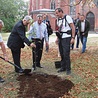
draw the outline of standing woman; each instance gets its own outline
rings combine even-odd
[[[8,61],[8,59],[5,46],[2,38],[1,34],[0,35],[0,46],[2,50],[3,54],[5,60]],[[0,22],[0,32],[2,31],[1,30],[4,25],[3,21],[1,19]],[[0,77],[0,83],[4,82],[3,78]]]

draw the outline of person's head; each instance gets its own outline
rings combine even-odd
[[[77,18],[79,18],[80,14],[81,13],[77,13]]]
[[[30,25],[30,23],[32,19],[32,17],[28,15],[26,15],[23,19],[23,23],[26,27],[29,23]]]
[[[80,15],[80,20],[83,21],[85,20],[85,16],[84,15]]]
[[[60,8],[56,8],[55,10],[55,14],[58,18],[62,18],[63,16],[63,10]]]
[[[43,20],[47,20],[48,15],[47,14],[43,14]]]
[[[38,24],[41,24],[43,19],[43,18],[42,14],[38,14],[37,17]]]
[[[1,30],[3,26],[4,28],[4,23],[1,19],[0,22],[0,30]]]

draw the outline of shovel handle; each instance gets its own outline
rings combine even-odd
[[[18,68],[18,69],[22,69],[19,67],[15,64],[9,61],[6,61],[5,58],[4,58],[0,56],[0,58],[14,66]]]

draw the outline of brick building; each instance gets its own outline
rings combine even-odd
[[[54,10],[55,8],[60,7],[62,8],[65,14],[68,14],[74,18],[76,18],[77,13],[79,13],[84,14],[89,21],[91,26],[91,28],[89,29],[93,30],[97,30],[98,32],[98,0],[94,0],[94,2],[90,3],[88,7],[88,5],[84,5],[84,7],[82,1],[84,0],[30,0],[29,3],[29,11],[28,9],[29,14],[32,14],[33,19],[36,20],[36,15],[39,13],[33,13],[34,10],[43,9],[50,9]],[[50,13],[46,12],[48,16],[48,20],[49,19],[53,29],[55,30],[55,18],[56,20],[54,13]]]

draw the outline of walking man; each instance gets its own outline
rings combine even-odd
[[[87,38],[88,36],[88,32],[90,29],[90,22],[89,24],[88,20],[86,20],[84,15],[80,15],[80,19],[77,24],[79,30],[81,42],[82,44],[82,52],[80,53],[84,53],[86,49]]]

